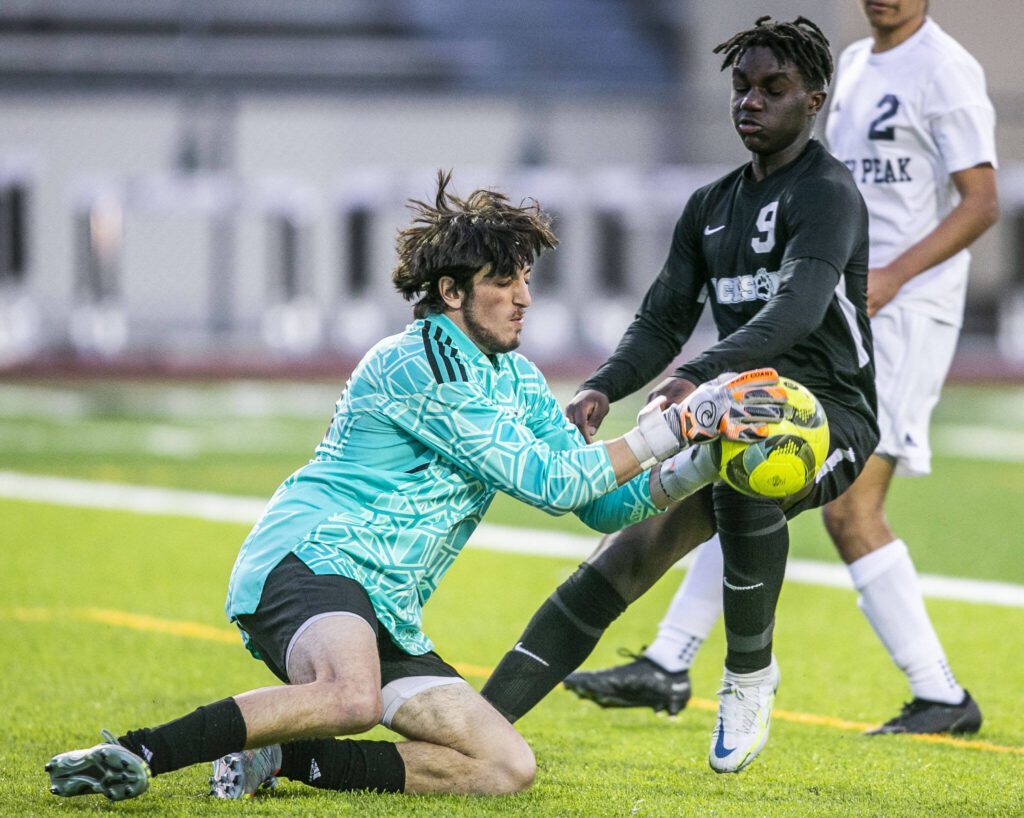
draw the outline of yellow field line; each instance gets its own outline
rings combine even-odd
[[[123,611],[97,608],[74,608],[65,610],[17,607],[9,609],[0,609],[0,618],[26,622],[46,622],[64,619],[92,622],[141,631],[165,634],[228,644],[240,644],[239,632],[227,628],[210,626],[199,623],[166,619]],[[772,714],[774,720],[861,733],[877,725],[868,723],[851,721],[835,717],[775,709]],[[1024,747],[999,745],[984,741],[958,738],[947,735],[912,735],[901,736],[901,739],[995,753],[1024,755]],[[462,663],[452,663],[461,675],[483,679],[489,678],[493,669],[484,666]],[[689,700],[688,707],[717,713],[718,705],[716,701],[695,697]]]
[[[238,631],[220,627],[216,627],[185,621],[168,620],[147,615],[107,609],[87,608],[71,610],[72,616],[77,619],[142,631],[159,633],[224,643],[239,644],[241,639]]]
[[[772,718],[777,720],[810,725],[827,727],[835,729],[862,732],[874,728],[876,724],[851,721],[829,716],[824,716],[793,711],[773,709]],[[718,702],[695,697],[689,700],[687,707],[717,712]],[[1012,748],[1020,752],[1024,754],[1024,748]]]

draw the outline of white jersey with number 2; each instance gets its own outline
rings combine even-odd
[[[983,69],[965,49],[929,18],[913,36],[891,50],[873,54],[871,38],[854,42],[840,55],[826,129],[828,149],[849,168],[869,210],[870,267],[884,266],[934,229],[958,202],[958,195],[949,174],[985,163],[996,165],[994,133],[995,113],[987,94]],[[947,323],[961,325],[965,300],[970,253],[966,249],[904,284],[894,302]]]

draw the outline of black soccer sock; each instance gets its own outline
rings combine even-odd
[[[289,742],[282,745],[282,765],[279,775],[317,788],[342,791],[363,790],[379,792],[403,792],[405,785],[405,765],[395,743],[383,741],[319,739]]]
[[[747,673],[766,668],[771,662],[775,611],[784,576],[789,544],[787,520],[779,504],[771,500],[747,497],[722,484],[717,484],[714,491],[715,510],[724,558],[723,597],[727,645],[726,668],[737,673]]]
[[[242,750],[246,744],[247,730],[240,709],[232,697],[201,707],[187,715],[154,728],[144,728],[131,731],[117,739],[121,744],[147,761],[153,774],[157,775],[198,763],[215,760],[229,753]]]
[[[513,649],[505,654],[480,693],[512,723],[527,712],[589,656],[605,630],[626,608],[626,603],[612,585],[591,565],[584,563],[541,606],[532,618]]]

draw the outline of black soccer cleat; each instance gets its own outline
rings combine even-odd
[[[978,732],[982,724],[982,714],[977,704],[966,690],[961,704],[955,705],[916,698],[904,705],[899,715],[874,730],[868,731],[866,735],[901,734],[972,734]]]
[[[633,657],[633,662],[598,671],[579,671],[569,675],[563,682],[565,687],[581,698],[593,701],[603,708],[624,707],[650,707],[656,712],[666,711],[672,717],[684,709],[691,696],[691,687],[688,670],[669,672],[645,656],[619,651],[624,655]]]
[[[113,801],[121,801],[141,795],[148,789],[151,773],[147,762],[124,747],[107,731],[103,731],[104,742],[87,749],[69,751],[54,756],[44,767],[50,778],[50,792],[55,795],[66,797],[88,794],[101,794]]]

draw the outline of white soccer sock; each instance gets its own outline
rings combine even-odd
[[[731,671],[727,667],[723,669],[723,684],[732,683],[742,687],[750,687],[759,686],[762,682],[772,679],[779,681],[780,677],[777,662],[773,654],[770,664],[766,667],[759,670],[747,673],[738,673]]]
[[[949,666],[943,649],[927,613],[914,566],[905,543],[898,539],[858,559],[848,566],[855,587],[860,594],[858,604],[897,666],[906,674],[915,697],[957,705],[963,700],[964,692],[957,682]]]
[[[694,558],[659,627],[657,638],[645,651],[645,656],[672,673],[689,669],[697,651],[722,613],[723,608],[722,593],[723,559],[719,538],[717,534],[695,550]]]

